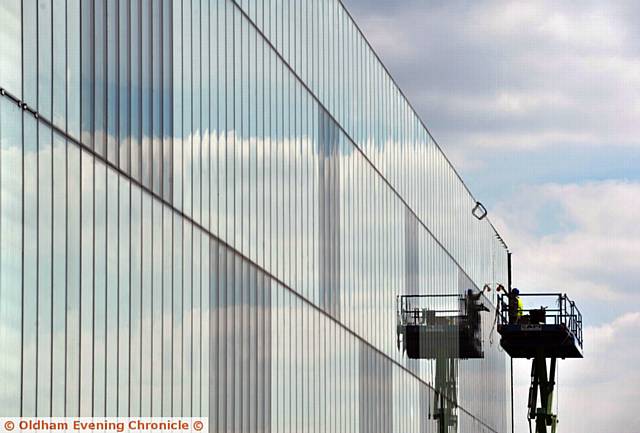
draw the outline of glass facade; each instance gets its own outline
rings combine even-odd
[[[507,281],[506,248],[489,222],[472,217],[473,197],[338,0],[6,0],[0,3],[0,278],[0,416],[72,416],[208,416],[212,432],[436,432],[435,402],[447,400],[457,413],[449,432],[507,432],[509,406],[507,387],[508,364],[493,331],[493,310],[482,321],[485,358],[450,362],[455,386],[442,386],[441,368],[434,360],[412,361],[396,348],[396,296],[404,294],[451,294]],[[459,342],[443,337],[441,344],[455,346]]]

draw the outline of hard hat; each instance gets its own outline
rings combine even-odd
[[[513,288],[512,291],[513,293],[518,294],[519,294],[519,289],[517,288]]]

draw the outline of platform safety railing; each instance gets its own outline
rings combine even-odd
[[[524,308],[522,311],[523,316],[530,315],[532,311],[536,311],[542,308],[545,312],[545,324],[564,325],[575,337],[581,348],[583,343],[582,320],[582,316],[574,301],[570,300],[566,294],[558,293],[534,293],[522,294],[517,295],[524,301],[539,298],[551,298],[555,299],[554,305],[544,305],[534,308]],[[509,297],[506,293],[498,296],[498,307],[499,323],[505,325],[509,323]],[[529,304],[533,302],[526,302]]]
[[[450,308],[453,303],[458,303],[464,299],[463,295],[455,294],[436,294],[426,295],[398,295],[397,300],[397,307],[398,323],[403,325],[424,323],[428,319],[427,315],[432,315],[438,317],[453,317],[460,314],[459,308]]]

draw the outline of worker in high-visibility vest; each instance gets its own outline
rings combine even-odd
[[[521,298],[522,297],[517,296],[517,319],[519,320],[523,315],[523,302]],[[518,289],[514,289],[517,291],[515,295],[519,295],[519,293]]]
[[[521,299],[519,296],[519,291],[517,288],[513,288],[508,294],[509,302],[509,323],[514,324],[519,321],[523,314],[523,304]]]

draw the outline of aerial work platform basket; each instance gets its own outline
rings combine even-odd
[[[465,359],[484,358],[484,353],[482,349],[480,312],[489,310],[481,303],[473,300],[464,295],[453,294],[449,295],[398,295],[397,326],[397,348],[406,352],[408,357],[412,359],[437,359],[441,358],[458,359]],[[460,308],[436,308],[439,300],[441,305],[459,303]]]
[[[534,358],[538,356],[545,358],[583,358],[582,321],[582,316],[575,303],[568,298],[566,294],[532,293],[518,295],[530,302],[541,300],[546,301],[547,305],[531,309],[523,309],[522,314],[514,319],[513,314],[509,315],[509,295],[501,295],[498,299],[499,321],[497,329],[501,337],[501,347],[513,358]]]
[[[457,431],[457,396],[458,360],[483,358],[481,317],[480,312],[490,310],[482,304],[484,290],[476,292],[469,290],[464,294],[398,295],[397,300],[397,347],[411,359],[435,360],[435,387],[436,395],[433,400],[433,409],[430,413],[431,418],[438,421],[438,432],[443,433]]]
[[[531,425],[534,421],[536,433],[556,432],[558,418],[552,409],[554,388],[556,384],[556,364],[558,358],[583,358],[582,316],[575,304],[564,294],[535,293],[521,294],[515,290],[498,297],[498,331],[501,336],[500,344],[512,358],[526,358],[532,360],[528,405],[528,418],[531,432]],[[540,301],[547,306],[527,309],[521,307],[522,298],[527,299],[529,304]]]

